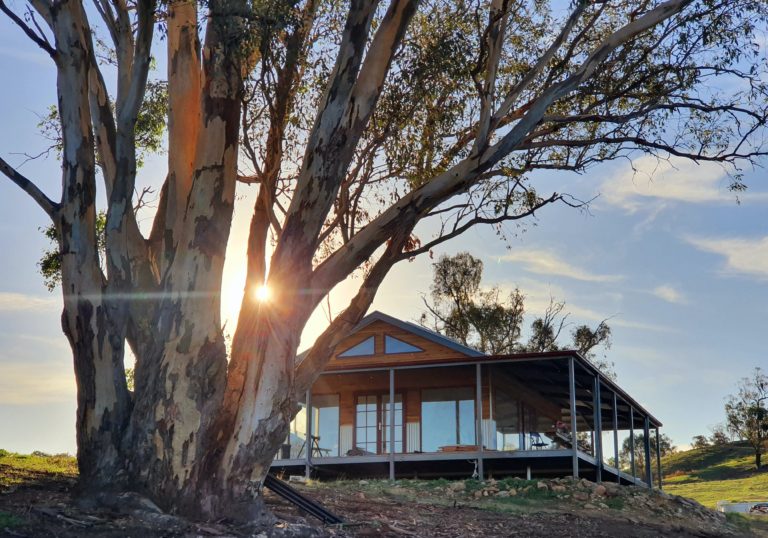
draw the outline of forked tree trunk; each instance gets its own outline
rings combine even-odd
[[[296,393],[309,387],[344,334],[362,318],[389,269],[402,257],[416,223],[441,203],[464,191],[524,140],[551,104],[589,78],[611,51],[640,32],[681,10],[688,0],[669,0],[616,32],[571,75],[534,99],[516,124],[491,146],[487,139],[494,120],[490,108],[483,108],[477,146],[470,154],[384,210],[318,266],[313,266],[322,232],[358,144],[375,109],[396,50],[419,4],[418,0],[392,0],[375,25],[378,2],[351,1],[327,91],[323,94],[267,276],[266,246],[282,156],[283,127],[270,131],[262,183],[249,242],[249,276],[229,363],[220,316],[221,282],[235,196],[243,74],[262,50],[259,44],[244,42],[254,18],[247,0],[209,0],[204,49],[200,52],[197,1],[171,0],[167,3],[169,111],[169,170],[149,240],[142,238],[130,204],[136,171],[134,127],[146,83],[156,6],[153,0],[137,0],[129,8],[124,2],[95,2],[117,46],[118,92],[113,108],[93,52],[93,36],[81,1],[30,2],[51,30],[56,50],[30,30],[33,39],[56,59],[58,102],[62,131],[62,196],[60,204],[36,194],[59,231],[64,309],[61,321],[73,352],[78,392],[77,437],[81,483],[91,489],[128,488],[145,493],[165,509],[196,518],[234,517],[252,519],[261,516],[258,489],[297,409]],[[299,338],[310,315],[325,294],[383,247],[383,252],[369,270],[357,295],[322,335],[300,366],[295,363]],[[287,39],[286,69],[278,76],[281,99],[270,113],[276,126],[287,120],[300,71],[297,67],[314,15],[315,1],[309,0],[301,27]],[[96,149],[109,203],[106,233],[106,275],[102,272],[96,229]],[[123,363],[126,340],[136,355],[135,391],[132,398],[126,387]],[[256,304],[249,294],[266,278],[277,295],[271,303]],[[503,32],[488,32],[490,56],[498,62]],[[483,93],[491,96],[497,69],[489,66]],[[507,2],[492,2],[491,27],[507,19],[496,14]]]

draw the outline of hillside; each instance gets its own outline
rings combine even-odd
[[[768,470],[764,469],[760,472],[755,471],[753,452],[747,444],[738,442],[720,446],[715,446],[681,452],[663,458],[662,463],[664,474],[664,490],[670,493],[694,499],[706,506],[714,508],[717,502],[721,500],[733,501],[768,500]]]
[[[288,537],[331,536],[339,538],[426,536],[437,538],[461,538],[474,536],[576,538],[631,536],[637,538],[723,536],[767,536],[744,522],[737,522],[687,499],[636,487],[620,487],[614,483],[595,484],[586,480],[561,479],[528,481],[512,478],[485,481],[399,480],[394,484],[384,480],[351,480],[331,482],[313,482],[295,486],[346,520],[345,525],[324,527],[312,518],[306,519],[295,508],[273,494],[266,494],[265,500],[278,519],[263,528],[223,521],[204,524],[191,522],[163,512],[149,500],[132,493],[100,496],[97,504],[74,498],[72,490],[76,476],[75,459],[66,456],[18,455],[0,450],[0,537],[21,537],[54,536],[69,538],[141,536],[147,538],[226,536]]]

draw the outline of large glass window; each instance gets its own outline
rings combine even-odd
[[[312,457],[339,456],[339,397],[336,393],[332,395],[313,395],[311,400],[312,408],[312,434],[313,438],[312,449]]]
[[[307,420],[306,407],[304,403],[300,403],[300,410],[291,422],[289,428],[289,432],[286,439],[277,455],[277,459],[299,458],[303,457],[306,444],[306,430]]]
[[[475,445],[475,402],[472,387],[445,389],[431,389],[423,390],[421,407],[422,421],[422,450],[426,452],[434,452],[439,450],[443,447],[455,445]]]

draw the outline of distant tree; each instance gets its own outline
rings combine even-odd
[[[528,343],[525,347],[527,351],[535,352],[554,351],[561,349],[573,349],[578,351],[583,355],[608,377],[616,380],[616,375],[613,362],[607,360],[605,356],[598,358],[594,349],[601,345],[607,351],[611,346],[611,329],[606,320],[601,321],[594,329],[586,325],[576,326],[571,333],[571,345],[561,346],[557,340],[568,325],[567,320],[570,314],[565,311],[566,305],[565,301],[559,301],[550,296],[550,301],[542,317],[536,318],[531,325],[531,333]]]
[[[732,438],[725,424],[719,423],[721,424],[717,424],[711,428],[712,433],[709,439],[712,445],[719,446],[728,444],[732,442]]]
[[[699,449],[709,447],[711,444],[709,439],[704,435],[697,435],[692,438],[692,443],[691,445],[693,449]]]
[[[765,450],[765,445],[768,440],[768,376],[757,366],[749,377],[742,378],[737,387],[738,392],[728,397],[725,406],[727,427],[742,440],[747,441],[754,450],[756,468],[761,469],[761,457]]]
[[[126,376],[126,381],[127,387],[129,391],[133,391],[135,386],[135,372],[134,368],[126,368],[125,372]]]
[[[645,467],[644,432],[634,434],[634,444],[629,436],[623,441],[619,456],[620,463],[623,469],[629,470],[631,466],[631,453],[634,448],[635,469],[638,476],[643,476]],[[670,437],[662,433],[659,437],[660,443],[659,450],[662,458],[677,451],[677,447],[673,443]],[[650,433],[651,460],[655,459],[656,445],[656,431]],[[655,476],[657,471],[652,464],[652,475]]]
[[[557,341],[563,329],[567,326],[566,322],[569,315],[568,313],[562,314],[565,307],[565,301],[556,301],[554,297],[550,297],[550,301],[542,317],[536,318],[531,325],[531,334],[527,346],[527,350],[533,352],[538,352],[555,351],[559,349]]]
[[[595,348],[601,345],[605,351],[609,350],[612,344],[611,339],[611,329],[607,323],[607,320],[602,320],[594,330],[587,325],[581,325],[576,327],[572,332],[572,340],[574,348],[582,354],[607,376],[615,380],[616,376],[613,362],[608,360],[605,356],[598,358]]]
[[[421,325],[430,326],[437,331],[485,353],[500,354],[522,351],[541,352],[562,349],[576,349],[610,377],[615,378],[613,363],[597,358],[594,349],[602,345],[606,349],[610,348],[611,330],[605,319],[594,330],[587,325],[578,326],[571,332],[572,340],[570,345],[560,346],[558,339],[567,325],[568,313],[564,313],[566,303],[551,297],[543,316],[536,318],[531,325],[531,335],[526,345],[519,343],[524,311],[524,295],[517,288],[503,301],[498,287],[482,290],[483,262],[466,251],[453,256],[443,255],[433,265],[433,281],[431,288],[430,301],[424,298],[426,310],[421,317]]]
[[[462,252],[452,256],[443,255],[433,266],[434,276],[431,291],[431,302],[423,299],[428,312],[422,313],[421,324],[433,326],[437,331],[485,353],[496,354],[511,353],[519,349],[518,341],[520,336],[524,310],[524,298],[518,288],[512,291],[505,300],[501,300],[501,292],[497,286],[485,291],[480,288],[484,263],[467,252]]]

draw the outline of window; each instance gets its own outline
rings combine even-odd
[[[379,419],[378,412],[378,399],[376,395],[357,396],[356,409],[356,419],[355,446],[366,453],[375,454],[378,452],[378,423]]]
[[[312,413],[312,434],[315,438],[313,441],[312,456],[318,457],[339,456],[339,397],[336,393],[332,395],[313,395],[311,399]]]
[[[385,354],[412,353],[423,352],[423,349],[388,335],[385,335]]]
[[[372,336],[338,354],[338,357],[346,357],[363,356],[374,355],[375,351],[375,346],[374,337]]]
[[[422,450],[426,452],[437,452],[442,446],[457,445],[475,445],[475,404],[472,387],[467,387],[445,389],[431,389],[422,391]]]

